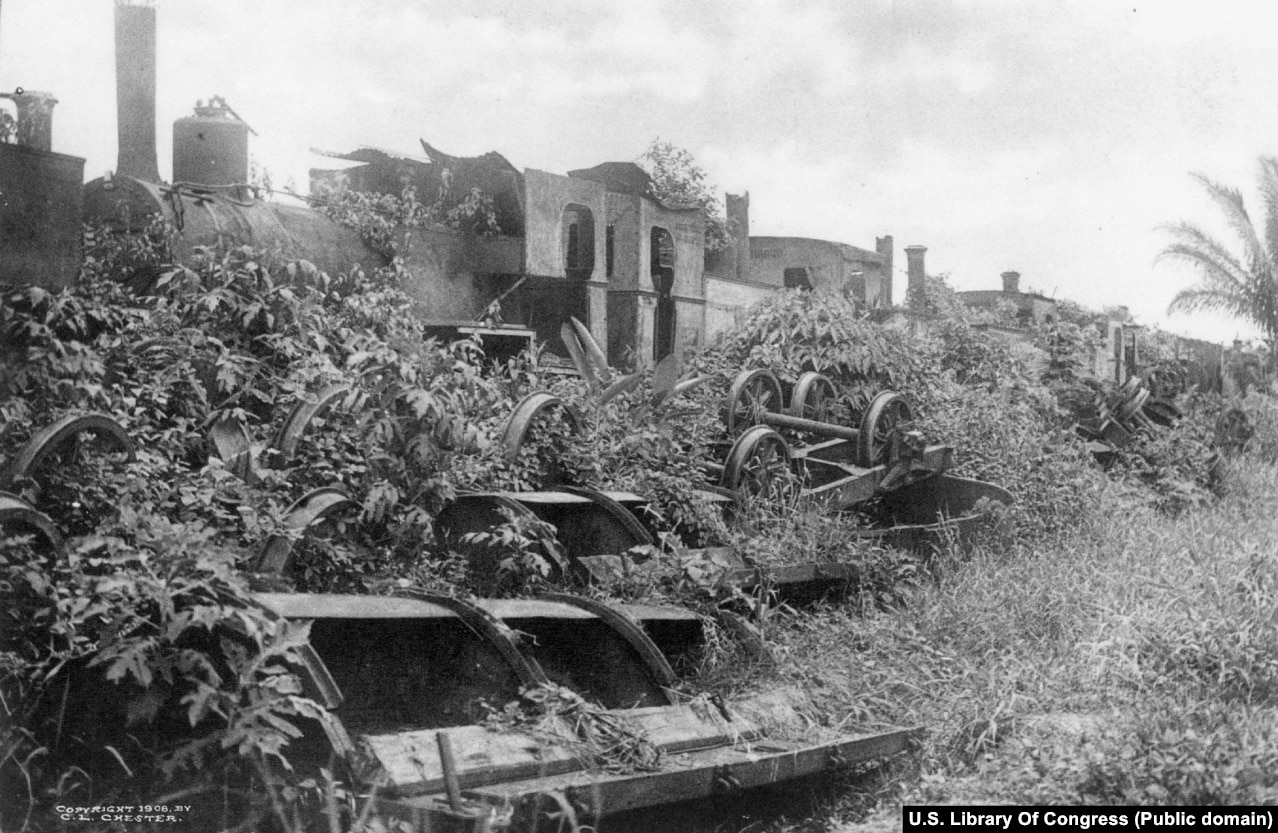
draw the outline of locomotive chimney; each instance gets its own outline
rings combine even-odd
[[[924,258],[927,248],[921,245],[906,246],[908,284],[907,289],[907,306],[912,309],[922,309],[925,303],[925,294],[926,276],[924,262]]]
[[[156,11],[153,5],[134,5],[117,0],[115,11],[115,36],[118,134],[118,151],[117,174],[152,182],[159,182],[157,154],[156,109]]]

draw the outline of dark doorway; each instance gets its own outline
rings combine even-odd
[[[657,363],[675,351],[676,307],[673,297],[675,252],[673,237],[668,230],[654,226],[651,233],[651,277],[656,296],[653,341],[653,358]]]
[[[570,203],[564,210],[562,220],[562,242],[563,260],[566,277],[573,280],[589,280],[592,276],[595,263],[595,234],[593,212],[585,206]]]
[[[792,267],[784,269],[784,285],[787,289],[792,288],[797,288],[805,290],[812,290],[813,286],[810,277],[808,267]]]

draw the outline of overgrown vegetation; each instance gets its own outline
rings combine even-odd
[[[707,174],[690,152],[660,138],[653,140],[637,161],[651,177],[650,196],[660,203],[675,208],[696,208],[701,210],[705,223],[705,247],[712,252],[725,249],[739,231],[726,217],[715,186],[711,184]]]
[[[1043,354],[1004,340],[937,294],[938,325],[922,339],[869,321],[843,296],[782,292],[687,369],[712,378],[677,397],[654,375],[606,401],[579,381],[544,374],[531,355],[495,367],[472,341],[446,345],[426,338],[398,263],[375,274],[324,275],[306,261],[278,262],[251,250],[208,251],[186,266],[169,266],[163,228],[134,238],[89,231],[80,282],[63,292],[10,287],[0,303],[0,456],[9,461],[36,430],[67,414],[100,412],[120,423],[139,446],[133,462],[86,442],[10,488],[55,519],[70,540],[55,559],[30,540],[9,538],[0,545],[5,620],[0,656],[6,727],[0,739],[4,829],[45,829],[56,805],[208,802],[210,826],[303,830],[315,814],[352,829],[376,829],[333,765],[302,770],[302,729],[331,718],[298,684],[299,650],[306,637],[255,606],[250,587],[357,593],[533,594],[552,581],[553,528],[517,518],[461,543],[440,539],[438,513],[462,489],[538,489],[564,483],[633,491],[653,498],[661,540],[640,572],[592,592],[713,611],[720,600],[711,577],[674,547],[730,544],[762,571],[802,558],[857,564],[860,580],[843,606],[810,613],[774,605],[765,592],[733,601],[759,615],[783,662],[743,664],[726,634],[713,633],[700,684],[720,693],[791,684],[809,689],[802,715],[815,727],[932,726],[912,789],[934,799],[953,794],[1014,726],[1064,710],[1124,709],[1113,738],[1081,752],[1037,749],[1054,791],[1091,800],[1133,800],[1158,788],[1173,798],[1252,797],[1274,787],[1252,740],[1273,704],[1269,563],[1256,538],[1212,562],[1181,544],[1239,517],[1269,518],[1237,487],[1216,507],[1199,458],[1224,405],[1193,407],[1178,430],[1140,440],[1105,476],[1071,426],[1106,391],[1085,378],[1086,326],[1069,320],[1033,335]],[[955,446],[960,473],[1012,489],[1015,538],[986,541],[966,560],[956,551],[928,562],[857,538],[862,518],[829,516],[791,503],[747,505],[730,521],[697,490],[726,435],[718,411],[731,377],[745,366],[769,367],[789,386],[806,370],[823,371],[838,385],[840,417],[852,420],[881,389],[905,391],[927,436]],[[1145,700],[1177,697],[1202,730],[1172,745],[1204,758],[1234,754],[1251,792],[1175,779],[1156,762],[1170,740]],[[1239,405],[1254,425],[1230,470],[1257,492],[1278,491],[1261,460],[1278,460],[1278,412],[1257,393]],[[497,439],[516,402],[539,388],[555,391],[578,418],[556,412],[509,461]],[[312,488],[340,486],[354,508],[331,521],[333,535],[302,537],[286,523],[287,508]],[[345,203],[346,221],[387,246],[396,228],[434,220],[409,195],[394,204]],[[497,720],[587,719],[593,706],[541,691]],[[290,455],[275,440],[294,407],[338,386],[342,394],[313,420]],[[251,444],[249,476],[214,451],[210,429],[240,425]],[[295,564],[286,577],[252,575],[271,536],[289,540]],[[67,714],[70,691],[101,692],[97,712]],[[1140,767],[1106,768],[1112,744],[1144,754]],[[619,735],[628,767],[650,763],[643,740]],[[1105,677],[1067,678],[1090,668],[1071,651],[1102,658]],[[1241,715],[1201,707],[1209,695],[1245,705]],[[1165,529],[1161,559],[1136,533]],[[1226,644],[1235,624],[1256,638]],[[1108,571],[1122,568],[1140,582],[1110,580]],[[1028,785],[1029,768],[1009,782]]]

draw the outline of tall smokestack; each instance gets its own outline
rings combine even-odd
[[[1004,271],[1001,275],[1003,290],[1004,294],[1019,294],[1019,282],[1020,276],[1019,272],[1013,271]]]
[[[876,238],[876,252],[884,258],[882,283],[880,293],[880,305],[884,307],[891,307],[893,303],[893,257],[894,239],[892,235]]]
[[[924,258],[927,248],[921,245],[906,246],[908,283],[907,292],[907,306],[912,309],[921,310],[924,306],[926,296],[925,292],[926,276],[924,262]]]
[[[733,275],[739,279],[748,280],[750,272],[750,247],[749,194],[747,190],[743,195],[725,194],[726,216],[731,228],[733,239],[732,245],[734,258]]]
[[[118,138],[117,174],[152,182],[159,182],[156,139],[156,9],[149,5],[132,5],[118,1],[115,10],[115,32]]]

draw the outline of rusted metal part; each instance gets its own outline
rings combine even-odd
[[[802,433],[812,434],[828,438],[835,438],[856,441],[861,437],[861,430],[839,425],[782,413],[766,413],[760,417],[760,422],[772,428],[783,428]]]
[[[879,495],[871,503],[862,491],[852,503],[867,504],[873,524],[855,532],[855,537],[869,544],[895,547],[928,555],[947,545],[967,546],[976,530],[989,525],[996,534],[1006,523],[1001,510],[1015,503],[1015,496],[997,485],[943,474],[927,477]],[[859,581],[862,575],[857,564],[833,562],[813,562],[771,566],[765,569],[747,564],[740,554],[727,547],[680,550],[686,569],[695,570],[698,580],[718,590],[735,588],[749,592],[764,590],[791,600],[820,599],[836,588]]]
[[[789,453],[792,460],[821,461],[798,466],[795,472],[804,479],[815,474],[816,484],[806,483],[822,491],[843,493],[852,500],[856,491],[868,496],[924,475],[917,463],[948,462],[948,455],[936,453],[923,454],[922,437],[909,431],[914,416],[908,402],[896,391],[883,391],[875,397],[863,413],[859,427],[853,428],[828,421],[836,416],[837,396],[831,380],[813,371],[800,376],[787,412],[780,412],[781,387],[776,377],[764,369],[740,372],[732,384],[724,405],[725,419],[729,432],[762,425],[823,438],[814,445],[826,450],[852,443],[856,453],[835,458],[806,455],[806,444]],[[752,454],[764,435],[756,433],[747,446],[733,446],[720,483],[726,485],[737,480],[733,455]],[[884,466],[889,472],[870,484],[853,485],[854,480]],[[839,477],[838,468],[846,469]],[[833,483],[851,478],[848,482]]]
[[[873,506],[877,527],[858,533],[861,538],[921,553],[933,552],[948,544],[966,546],[974,532],[983,525],[1004,523],[1000,516],[1001,511],[1017,502],[1015,496],[1004,488],[982,481],[944,474],[924,479],[881,495]]]
[[[565,492],[583,497],[602,510],[622,529],[632,542],[626,549],[636,546],[654,546],[656,542],[651,533],[617,497],[624,496],[630,498],[632,505],[647,504],[645,500],[636,495],[625,493],[611,493],[584,487],[562,487]]]
[[[0,475],[0,489],[7,488],[18,478],[30,476],[41,469],[51,455],[60,451],[81,434],[91,433],[106,439],[131,462],[136,459],[136,446],[122,426],[109,416],[99,413],[68,415],[45,427],[32,436]]]
[[[238,419],[224,418],[215,423],[209,430],[209,440],[219,457],[225,464],[226,468],[242,480],[249,484],[256,483],[257,476],[253,461],[251,441],[246,428]]]
[[[560,408],[567,419],[574,433],[580,434],[582,429],[581,419],[574,410],[556,396],[544,391],[538,391],[529,394],[520,401],[505,424],[501,440],[507,461],[513,463],[534,422],[543,412],[556,407]]]
[[[1196,386],[1205,390],[1211,387],[1210,380],[1199,362],[1186,359],[1163,360],[1157,364],[1144,369],[1139,376],[1140,380],[1150,391],[1152,397],[1158,399],[1172,400],[1187,393]]]
[[[627,572],[634,566],[629,550],[656,544],[651,531],[631,511],[646,505],[646,500],[631,493],[602,491],[576,487],[566,487],[561,490],[528,492],[462,493],[439,514],[436,526],[449,546],[466,554],[470,559],[472,571],[494,578],[500,565],[495,555],[481,546],[470,546],[463,537],[469,534],[487,532],[504,523],[507,517],[537,518],[555,527],[555,539],[542,547],[542,552],[555,567],[558,579],[571,572],[582,579],[602,579]]]
[[[1162,427],[1169,428],[1174,427],[1184,416],[1183,412],[1170,400],[1161,398],[1152,398],[1143,405],[1144,414],[1151,422]]]
[[[730,449],[719,480],[722,488],[757,497],[773,493],[788,470],[793,472],[801,488],[797,497],[807,502],[835,510],[844,510],[869,500],[882,493],[935,475],[953,466],[953,450],[947,446],[923,446],[921,436],[913,433],[901,434],[893,412],[889,409],[885,414],[868,414],[889,424],[860,433],[862,437],[878,435],[884,446],[869,445],[868,451],[884,461],[870,467],[862,465],[861,455],[868,452],[860,442],[839,438],[791,449],[780,435],[765,425],[756,425],[741,435]]]
[[[312,420],[319,416],[332,407],[340,400],[346,399],[348,408],[358,407],[361,397],[345,384],[334,384],[325,388],[318,393],[313,401],[309,399],[303,399],[294,406],[285,422],[272,440],[271,447],[277,451],[282,461],[287,464],[295,456],[299,444]]]
[[[832,423],[835,417],[834,411],[838,397],[832,381],[825,375],[809,370],[801,375],[794,388],[789,409],[791,415],[821,423]]]
[[[547,676],[535,659],[530,655],[517,637],[516,632],[487,610],[473,602],[444,594],[418,592],[413,595],[424,601],[446,608],[476,633],[499,650],[502,656],[519,677],[522,684],[526,686],[545,685],[548,681]]]
[[[903,751],[913,730],[896,730],[873,736],[843,737],[811,746],[768,740],[758,722],[776,713],[748,703],[737,709],[714,699],[673,706],[668,699],[625,701],[622,686],[606,692],[596,680],[650,673],[606,616],[638,635],[653,621],[699,619],[688,611],[626,606],[606,609],[576,600],[466,600],[432,594],[397,597],[260,593],[254,601],[272,617],[305,626],[309,635],[298,670],[304,691],[321,703],[333,719],[298,723],[302,732],[290,761],[302,772],[332,765],[333,750],[350,763],[351,788],[373,796],[377,811],[390,819],[410,819],[422,829],[484,829],[480,823],[502,809],[536,813],[539,797],[552,792],[585,823],[618,812],[709,795],[718,788],[747,789]],[[485,717],[522,696],[551,697],[533,729],[515,721],[485,721]],[[575,643],[576,664],[595,673],[584,688],[561,664],[564,652],[545,641],[549,624],[582,637]],[[615,750],[622,745],[642,751],[643,765],[618,776],[600,764],[616,763]],[[596,633],[606,633],[627,649],[621,653],[592,650]],[[95,689],[78,692],[83,696],[99,696]]]
[[[35,508],[18,496],[0,490],[0,526],[11,535],[31,534],[42,540],[49,551],[55,551],[61,546],[62,536],[49,517]]]
[[[783,397],[780,382],[773,373],[764,369],[757,369],[742,372],[734,379],[725,402],[725,425],[730,435],[761,422],[766,413],[779,414],[783,408]]]
[[[287,529],[304,531],[348,509],[358,508],[359,504],[352,500],[341,490],[334,487],[322,487],[313,490],[290,506],[286,514],[284,525]],[[257,571],[278,575],[287,575],[292,568],[293,558],[293,540],[288,534],[276,533],[269,538],[257,561]]]
[[[723,747],[685,755],[669,755],[667,768],[655,773],[603,775],[587,779],[577,772],[476,787],[468,794],[497,806],[515,806],[513,821],[521,829],[538,829],[527,825],[539,823],[548,795],[562,795],[576,809],[578,822],[588,824],[608,815],[701,798],[724,793],[752,789],[903,753],[919,730],[900,730],[877,735],[863,736],[812,746],[770,741],[741,748]],[[388,804],[388,809],[411,807],[422,800],[415,797]]]
[[[744,432],[730,449],[719,485],[730,490],[743,492],[756,496],[767,496],[790,475],[791,454],[785,440],[775,431],[764,425],[755,425]]]
[[[435,734],[445,782],[448,804],[451,810],[456,812],[462,809],[462,802],[459,783],[456,772],[456,766],[451,743],[447,732],[441,730]]]
[[[913,422],[912,409],[901,395],[893,391],[885,391],[878,394],[870,403],[863,416],[858,437],[858,463],[866,468],[888,464],[893,458],[893,444],[902,426]]]
[[[669,705],[678,704],[672,689],[678,683],[674,672],[665,656],[640,625],[622,610],[599,600],[566,594],[548,594],[542,597],[548,600],[580,608],[593,614],[615,631],[639,654],[657,686],[661,689]]]
[[[440,512],[436,519],[436,527],[441,537],[450,548],[463,552],[469,559],[471,570],[477,575],[494,581],[500,569],[501,554],[481,545],[475,545],[463,540],[466,535],[489,532],[511,520],[537,518],[537,514],[519,498],[526,498],[530,504],[539,493],[493,493],[461,492]],[[539,551],[551,565],[554,571],[551,579],[562,579],[569,571],[569,557],[558,541],[543,541]]]

